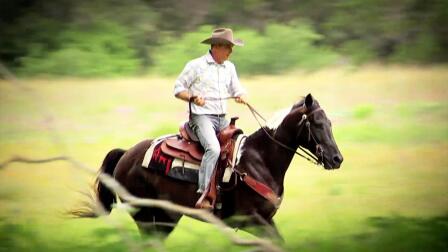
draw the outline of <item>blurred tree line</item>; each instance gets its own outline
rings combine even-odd
[[[448,0],[342,0],[328,1],[306,0],[231,0],[221,1],[199,0],[130,0],[126,1],[112,0],[80,0],[76,1],[62,0],[0,0],[0,60],[20,75],[46,74],[51,75],[97,76],[130,75],[151,72],[162,74],[178,74],[187,61],[206,52],[207,47],[199,45],[200,41],[210,35],[212,29],[219,26],[230,26],[235,30],[236,36],[245,40],[246,46],[238,49],[232,58],[241,74],[277,73],[297,67],[312,68],[341,63],[360,64],[371,61],[418,64],[445,63],[448,59]]]

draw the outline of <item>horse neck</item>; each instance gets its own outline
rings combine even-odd
[[[246,165],[247,172],[260,176],[271,188],[279,194],[283,194],[284,177],[295,153],[290,150],[288,150],[271,140],[263,129],[259,129],[258,131],[248,137],[245,144],[245,150],[243,154],[246,153],[246,160],[248,161]],[[290,142],[285,130],[279,129],[274,131],[270,129],[265,129],[274,139],[295,149],[297,148],[294,143]],[[255,157],[259,160],[254,161],[250,159]]]
[[[286,126],[285,119],[283,123],[275,130],[273,136],[275,140],[290,148],[289,149],[284,147],[279,144],[272,141],[271,148],[272,153],[273,153],[280,158],[278,159],[283,161],[277,165],[277,169],[280,173],[283,178],[294,156],[295,152],[299,145],[296,141],[296,130],[290,127]]]

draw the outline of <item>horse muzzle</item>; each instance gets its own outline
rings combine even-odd
[[[324,168],[329,170],[341,168],[340,167],[343,161],[343,159],[342,155],[338,153],[339,154],[332,155],[331,158],[329,158],[325,156],[323,156],[323,160],[322,161]]]

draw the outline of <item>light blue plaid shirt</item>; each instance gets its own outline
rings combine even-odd
[[[229,61],[225,61],[222,65],[215,62],[210,52],[205,55],[190,61],[186,65],[184,69],[175,82],[174,91],[174,95],[186,90],[193,96],[199,95],[205,98],[212,98],[212,100],[206,100],[205,104],[203,107],[192,104],[192,113],[197,114],[226,114],[227,103],[224,99],[228,97],[234,97],[244,95],[246,92],[239,82],[234,64]]]

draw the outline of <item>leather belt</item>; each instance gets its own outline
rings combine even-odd
[[[227,115],[225,114],[207,114],[205,115],[216,117],[221,117],[219,118],[224,117]]]

